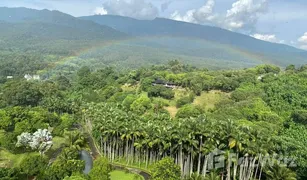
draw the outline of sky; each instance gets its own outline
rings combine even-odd
[[[286,44],[307,50],[307,0],[0,0],[0,6],[13,7],[26,7],[36,9],[43,9],[58,10],[77,17],[98,14],[102,15],[109,14],[126,16],[138,19],[144,19],[148,20],[160,17],[199,24],[216,26],[233,31],[243,33],[258,39],[278,43]]]

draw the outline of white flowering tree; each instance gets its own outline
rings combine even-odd
[[[17,147],[28,146],[29,142],[33,141],[32,140],[32,135],[29,133],[25,132],[23,133],[17,137],[17,143],[16,145]]]
[[[18,142],[17,140],[16,146],[19,147],[23,146],[30,147],[34,150],[38,150],[39,151],[41,155],[48,151],[52,146],[52,136],[50,132],[46,129],[42,130],[43,129],[38,129],[36,132],[31,135],[30,133],[23,133],[19,136],[17,138]]]

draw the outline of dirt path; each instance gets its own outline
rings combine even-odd
[[[87,139],[88,144],[91,150],[91,154],[94,160],[95,159],[96,159],[101,156],[101,155],[98,149],[95,144],[93,137],[88,133],[86,133]]]

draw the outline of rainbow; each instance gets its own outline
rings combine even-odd
[[[94,51],[102,50],[103,49],[117,45],[127,45],[135,42],[146,41],[151,42],[158,39],[163,39],[174,38],[201,43],[209,43],[214,46],[218,47],[228,52],[245,58],[246,59],[257,61],[260,63],[268,62],[269,60],[265,58],[260,55],[236,48],[232,47],[232,46],[209,41],[195,38],[187,37],[182,37],[162,36],[149,36],[145,37],[137,37],[129,38],[118,40],[106,41],[101,43],[97,43],[89,47],[81,49],[74,53],[74,55],[64,57],[60,58],[49,65],[49,67],[39,72],[39,74],[45,72],[54,68],[58,66],[60,66],[68,62]]]

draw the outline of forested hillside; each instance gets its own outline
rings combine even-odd
[[[307,52],[287,45],[272,43],[255,39],[249,36],[230,31],[216,27],[209,26],[205,26],[197,24],[176,21],[168,19],[158,18],[151,20],[138,20],[126,17],[107,15],[101,16],[98,15],[94,16],[80,17],[81,19],[88,20],[104,25],[109,26],[117,30],[131,35],[145,37],[150,37],[152,36],[157,37],[161,36],[172,37],[183,37],[197,39],[210,42],[211,43],[216,43],[222,45],[227,45],[245,51],[252,56],[261,56],[256,58],[260,63],[265,59],[270,59],[270,63],[285,66],[289,64],[289,59],[291,59],[293,64],[300,65],[306,63]],[[172,46],[161,39],[160,43],[172,48]],[[183,43],[179,49],[184,49],[188,46]],[[229,57],[228,60],[235,60],[235,58]],[[177,39],[172,39],[173,43],[176,43]],[[211,57],[209,54],[207,57]]]
[[[56,11],[42,10],[42,11],[23,8],[0,8],[0,19],[3,21],[0,21],[0,65],[1,69],[0,73],[1,79],[5,79],[7,76],[22,77],[27,73],[36,74],[41,70],[53,68],[57,62],[64,58],[72,56],[77,56],[79,51],[98,45],[104,44],[108,41],[113,41],[129,37],[125,33],[118,32],[111,28],[99,25],[92,22],[80,20],[66,14]]]
[[[290,63],[300,66],[306,63],[306,52],[289,46],[274,44],[257,40],[247,36],[218,28],[179,22],[163,19],[156,19],[152,21],[140,21],[128,18],[113,16],[98,16],[77,18],[57,11],[26,9],[28,8],[0,8],[0,49],[2,65],[10,64],[10,70],[1,71],[1,76],[18,76],[28,73],[39,74],[45,77],[51,76],[60,72],[69,73],[76,70],[82,66],[89,66],[94,69],[110,66],[120,70],[127,69],[133,69],[145,66],[164,64],[170,60],[177,60],[199,67],[205,67],[209,69],[237,69],[251,67],[261,64],[273,64],[284,67]],[[36,62],[35,64],[23,64],[28,58]],[[22,69],[27,68],[17,74],[14,69]]]
[[[307,70],[306,65],[296,69],[292,64],[282,71],[278,66],[264,65],[242,70],[209,71],[182,64],[177,61],[171,61],[166,65],[147,67],[127,72],[119,72],[110,67],[94,71],[87,67],[83,67],[69,78],[59,75],[46,81],[27,81],[23,79],[10,79],[1,85],[0,98],[0,126],[1,164],[0,176],[9,179],[26,179],[26,177],[36,177],[40,179],[62,179],[66,178],[95,179],[99,177],[107,177],[111,170],[107,164],[122,164],[144,169],[149,172],[153,179],[184,179],[195,180],[212,178],[219,179],[254,179],[270,180],[279,177],[279,179],[306,179],[306,157],[305,138],[307,133],[306,120],[306,102]],[[97,160],[89,174],[82,174],[85,164],[78,157],[79,149],[88,149],[106,157]],[[210,153],[218,153],[224,166],[211,166]],[[87,143],[92,135],[98,149]],[[35,139],[38,135],[46,140],[46,144]]]
[[[97,16],[77,18],[57,11],[37,10],[22,8],[0,8],[0,179],[9,180],[26,180],[30,179],[47,180],[144,180],[150,178],[154,180],[236,180],[307,180],[307,64],[307,56],[305,51],[288,46],[263,42],[244,35],[213,27],[203,26],[163,19],[144,21],[115,16]]]

